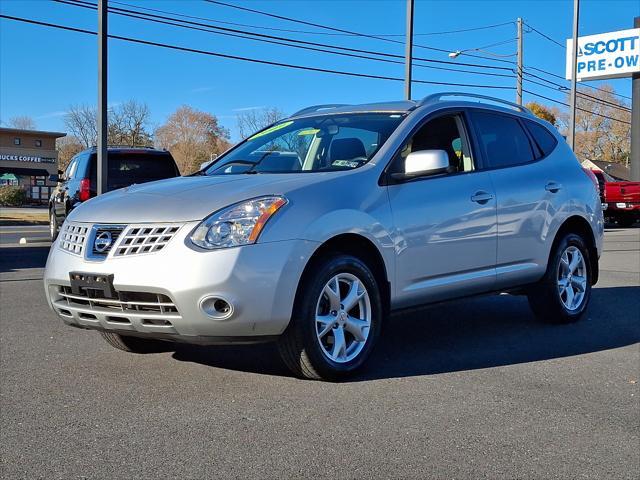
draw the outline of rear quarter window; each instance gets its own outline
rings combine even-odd
[[[540,151],[540,155],[537,157],[544,157],[550,154],[554,150],[558,143],[554,135],[545,127],[533,121],[525,120],[525,124]]]
[[[172,157],[168,154],[149,154],[141,152],[108,152],[108,161],[107,184],[108,190],[119,188],[134,184],[137,184],[179,176],[180,174]],[[96,181],[97,163],[97,159],[94,155],[91,162],[91,181],[94,185]]]
[[[488,168],[500,168],[525,164],[535,160],[534,152],[528,137],[517,118],[506,114],[477,111],[472,112],[472,118],[479,142]]]

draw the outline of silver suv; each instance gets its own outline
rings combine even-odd
[[[44,281],[50,307],[70,326],[98,330],[113,347],[132,352],[155,351],[166,340],[202,344],[248,343],[277,340],[284,363],[297,375],[314,379],[335,379],[354,372],[366,362],[391,311],[464,296],[503,291],[526,294],[537,318],[551,322],[572,322],[583,316],[596,280],[603,236],[603,216],[597,188],[556,129],[516,104],[481,96],[446,92],[415,101],[359,105],[326,105],[307,108],[249,137],[195,175],[127,187],[84,202],[68,216],[49,254]]]

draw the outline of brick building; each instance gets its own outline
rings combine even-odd
[[[42,203],[48,200],[51,189],[56,185],[48,180],[49,175],[58,173],[58,156],[55,147],[56,139],[65,136],[65,133],[5,128],[0,127],[0,184],[18,185],[24,188],[31,202]]]

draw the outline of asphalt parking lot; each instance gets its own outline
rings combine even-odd
[[[640,228],[608,230],[599,281],[586,319],[574,325],[552,326],[535,323],[524,298],[502,295],[452,302],[392,317],[366,372],[349,382],[338,384],[303,381],[290,377],[272,345],[245,347],[187,347],[152,355],[135,355],[113,350],[95,333],[66,327],[47,308],[41,278],[48,246],[18,246],[10,240],[0,247],[0,471],[3,478],[295,478],[308,477],[359,478],[638,478],[640,465],[640,350]]]

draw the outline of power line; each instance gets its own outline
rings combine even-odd
[[[612,94],[612,95],[631,100],[631,97],[621,94],[613,92],[594,86],[588,84],[584,84],[580,87],[590,88],[594,90],[600,91]],[[560,79],[564,81],[569,81],[564,77],[562,76],[537,67],[525,66],[524,69],[526,70],[528,69],[537,71],[554,77]]]
[[[169,13],[186,18],[209,21],[210,22],[245,27],[253,28],[270,31],[276,31],[292,33],[320,35],[333,36],[357,36],[353,34],[324,32],[281,28],[247,24],[212,19],[207,17],[202,17],[172,12],[168,12],[163,10],[141,6],[113,0],[109,0],[109,3],[119,5],[137,8],[143,10],[161,13]],[[515,23],[512,21],[488,25],[456,30],[419,33],[414,33],[414,36],[430,36],[469,32],[499,27]],[[376,34],[376,36],[383,37],[404,37],[406,34]]]
[[[566,50],[566,46],[547,35],[542,32],[531,25],[529,23],[523,22],[526,26],[527,26],[533,31],[549,41],[557,45]]]
[[[631,122],[629,122],[611,117],[598,113],[592,112],[588,110],[577,107],[577,111],[578,110],[597,116],[613,121],[629,125],[631,125]],[[542,98],[549,101],[554,103],[559,104],[566,106],[569,106],[569,104],[534,92],[524,89],[523,88],[523,92],[524,92],[537,97]]]
[[[320,48],[315,48],[315,46],[360,53],[383,56],[388,58],[403,59],[403,56],[381,52],[351,48],[333,45],[274,36],[209,25],[205,23],[182,20],[166,16],[151,14],[113,7],[108,10],[115,14],[149,21],[222,35],[310,50],[339,55],[393,63],[405,63],[401,61],[387,60],[351,53],[337,52]],[[414,64],[419,67],[453,71],[473,74],[511,78],[516,78],[512,75],[449,68],[438,66]],[[495,69],[513,72],[508,68],[456,62],[451,62],[426,58],[414,57],[415,60],[427,62],[468,66],[479,68]],[[96,4],[80,0],[54,0],[55,2],[72,6],[96,10]],[[297,43],[303,45],[293,45],[281,41]],[[206,27],[206,30],[198,27]],[[171,14],[173,12],[163,12]]]
[[[525,23],[531,30],[537,33],[545,38],[550,41],[566,50],[566,46],[554,39],[543,33],[539,30],[535,28],[532,25]],[[631,100],[631,97],[625,95],[612,92],[590,85],[584,83],[584,87],[592,89],[610,93],[617,96]],[[529,68],[563,80],[567,81],[565,77],[536,67],[526,67],[525,65],[525,69]]]
[[[567,92],[570,90],[569,88],[534,74],[529,73],[525,73],[525,75],[536,78],[548,84],[544,84],[532,80],[526,79],[525,80],[548,88],[560,91]],[[617,104],[610,101],[593,96],[578,90],[577,93],[580,97],[591,99],[593,101],[607,105],[630,113],[631,109],[623,105]]]
[[[312,26],[318,28],[356,36],[374,39],[399,44],[404,45],[404,41],[390,39],[385,37],[348,30],[307,21],[263,11],[215,0],[202,0],[209,3],[232,8],[256,14],[291,22]],[[451,52],[448,50],[442,49],[414,43],[414,47],[447,53]],[[471,57],[499,62],[514,63],[506,60],[488,58],[483,56],[468,54]]]
[[[109,34],[109,38],[146,45],[218,57],[223,58],[295,69],[348,76],[385,80],[404,81],[403,78],[369,74],[354,72],[299,65],[240,56],[168,44],[140,39]],[[0,14],[0,18],[36,25],[94,35],[96,35],[96,32],[79,28],[28,19]],[[426,84],[482,88],[499,89],[513,89],[513,87],[503,86],[468,84],[422,80],[414,80],[415,83]]]

